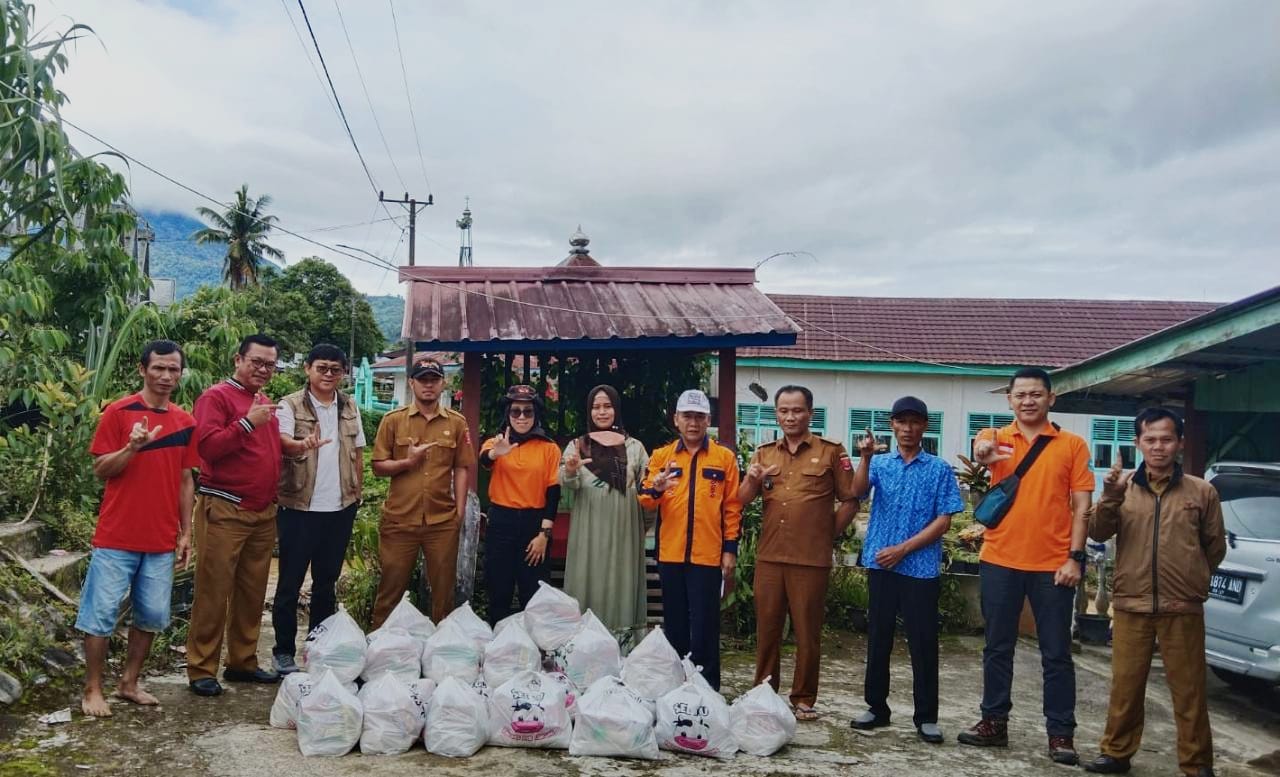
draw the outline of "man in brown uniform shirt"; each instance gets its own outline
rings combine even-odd
[[[437,361],[423,361],[411,372],[415,403],[387,413],[379,425],[372,456],[373,474],[392,479],[383,507],[379,537],[381,575],[373,615],[372,627],[379,627],[404,594],[421,548],[424,555],[425,572],[432,590],[432,619],[437,623],[453,609],[459,535],[468,492],[468,469],[476,460],[463,415],[439,405],[439,398],[444,386],[444,371]]]
[[[824,618],[825,599],[835,539],[846,530],[857,510],[850,460],[843,445],[811,434],[812,394],[807,388],[787,385],[775,393],[775,415],[785,437],[758,447],[739,488],[738,496],[744,506],[762,492],[764,512],[755,570],[754,589],[757,620],[756,685],[769,677],[772,687],[779,688],[781,638],[786,616],[790,614],[797,647],[796,662],[790,699],[799,720],[816,720],[815,704],[819,677],[821,632]]]

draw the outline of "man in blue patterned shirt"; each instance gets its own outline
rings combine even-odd
[[[887,702],[889,687],[889,663],[898,613],[903,617],[913,671],[914,723],[922,740],[934,744],[944,741],[938,723],[938,611],[940,588],[941,539],[950,526],[951,515],[964,510],[954,472],[945,461],[923,450],[920,444],[929,424],[927,406],[919,399],[909,396],[898,399],[892,407],[891,422],[897,450],[875,457],[876,443],[870,432],[858,444],[860,460],[854,479],[854,494],[864,498],[870,488],[874,490],[870,519],[862,551],[862,563],[868,570],[869,597],[867,662],[863,693],[869,709],[850,722],[853,728],[867,730],[889,725],[891,712]]]

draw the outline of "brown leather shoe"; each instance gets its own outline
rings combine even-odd
[[[1075,750],[1072,736],[1050,735],[1048,739],[1048,747],[1049,757],[1056,763],[1073,766],[1078,765],[1079,759]]]
[[[957,741],[962,744],[984,747],[1008,747],[1008,740],[1007,721],[983,718],[974,726],[958,735]]]

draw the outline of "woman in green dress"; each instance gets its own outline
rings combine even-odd
[[[647,470],[649,454],[638,440],[627,435],[622,424],[620,398],[614,387],[603,385],[592,388],[587,397],[588,432],[565,446],[559,478],[565,494],[572,494],[571,520],[567,551],[564,590],[593,612],[617,636],[624,649],[642,636],[646,625],[647,599],[645,580],[644,538],[649,524],[636,496]]]

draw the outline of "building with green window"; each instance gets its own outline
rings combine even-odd
[[[846,297],[774,294],[769,296],[802,330],[795,346],[743,348],[737,355],[737,421],[739,433],[754,445],[780,436],[773,412],[772,395],[785,384],[805,385],[815,394],[812,431],[850,446],[868,427],[881,442],[893,446],[888,410],[897,397],[914,394],[931,408],[925,448],[955,464],[957,454],[968,455],[981,429],[1011,424],[1013,417],[1001,388],[1014,370],[1027,365],[1053,370],[1088,358],[1213,310],[1215,304],[1191,302],[1082,300],[893,298]],[[1117,454],[1129,465],[1134,458],[1129,414],[1097,412],[1054,414],[1057,423],[1089,440],[1095,468],[1106,469]]]

